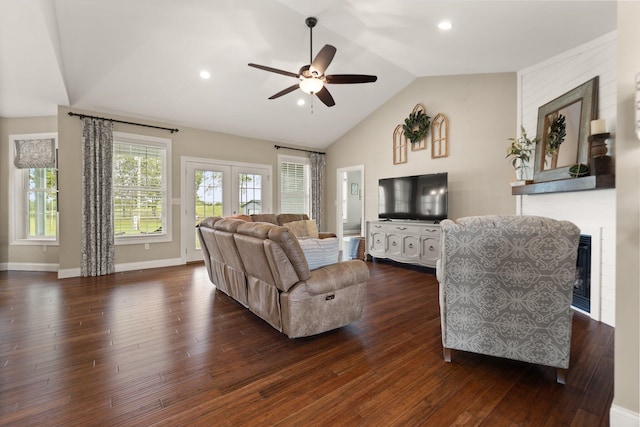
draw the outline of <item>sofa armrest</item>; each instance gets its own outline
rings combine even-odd
[[[336,237],[338,236],[335,233],[331,232],[318,232],[319,236],[317,236],[321,239]]]
[[[354,285],[366,282],[369,277],[369,270],[367,264],[361,260],[350,260],[333,264],[311,271],[311,276],[305,281],[300,282],[290,289],[290,292],[306,292],[311,296],[329,293],[333,291]]]

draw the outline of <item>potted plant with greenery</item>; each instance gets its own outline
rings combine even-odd
[[[535,146],[538,141],[537,137],[532,139],[528,138],[525,128],[521,125],[521,136],[518,138],[510,138],[508,139],[511,143],[508,148],[506,158],[510,158],[513,166],[516,172],[516,177],[519,184],[526,184],[531,182],[528,176],[528,165],[531,156],[535,149]]]

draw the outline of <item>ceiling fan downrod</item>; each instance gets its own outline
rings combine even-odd
[[[317,18],[313,17],[307,17],[305,21],[306,25],[309,27],[310,31],[310,65],[313,61],[313,53],[312,49],[313,43],[313,28],[316,26],[317,22]]]

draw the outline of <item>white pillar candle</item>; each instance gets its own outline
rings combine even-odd
[[[599,119],[597,120],[592,120],[590,124],[591,134],[592,135],[594,135],[606,133],[606,121],[603,119]]]

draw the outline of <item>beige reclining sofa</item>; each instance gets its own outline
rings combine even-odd
[[[293,338],[313,335],[341,327],[360,319],[364,308],[366,282],[369,276],[368,266],[361,260],[353,260],[328,265],[314,270],[310,270],[299,242],[286,227],[264,222],[247,222],[242,220],[211,217],[202,221],[198,227],[198,233],[208,274],[217,289],[230,296],[278,330]]]

